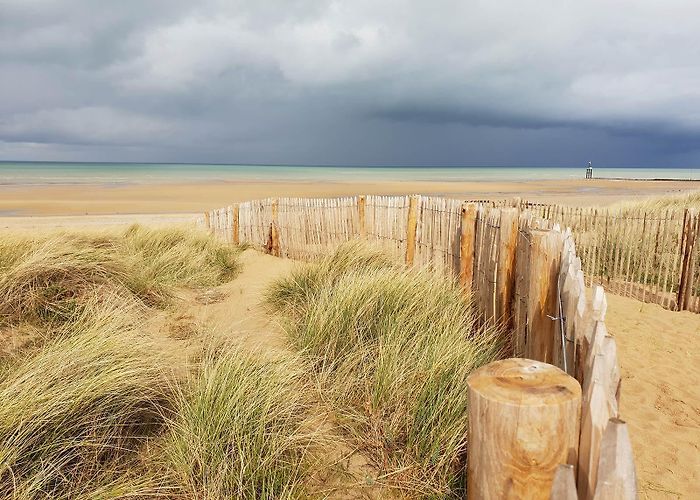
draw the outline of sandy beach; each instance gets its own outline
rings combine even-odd
[[[427,182],[369,181],[345,182],[265,182],[255,181],[225,182],[110,185],[106,184],[52,185],[32,186],[28,185],[0,186],[0,218],[10,216],[34,216],[124,214],[182,214],[197,213],[236,202],[276,196],[329,197],[360,194],[380,194],[384,195],[414,193],[472,199],[498,199],[519,196],[527,200],[585,206],[610,204],[626,197],[660,195],[700,188],[700,181],[626,181],[596,179],[590,180],[574,180],[529,181]]]

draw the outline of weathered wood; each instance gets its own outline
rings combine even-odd
[[[609,419],[615,416],[604,384],[594,379],[591,384],[587,397],[588,400],[583,402],[581,418],[581,428],[578,461],[578,475],[577,488],[579,496],[582,500],[592,499],[596,484],[602,435]]]
[[[513,304],[515,280],[515,267],[519,222],[519,208],[503,208],[500,215],[498,252],[497,281],[497,319],[510,331],[513,326]]]
[[[419,197],[415,196],[410,196],[409,201],[406,237],[406,255],[405,260],[406,264],[410,266],[414,263],[416,244],[417,214],[418,203]]]
[[[691,264],[693,254],[696,241],[696,220],[695,222],[696,212],[694,209],[686,209],[684,215],[681,244],[681,266],[679,276],[679,281],[676,304],[678,310],[687,310],[691,293],[689,285],[691,283],[694,270]]]
[[[575,470],[574,466],[570,464],[561,464],[556,468],[550,496],[550,500],[578,500],[578,497],[576,489]]]
[[[514,498],[531,499],[549,497],[556,468],[561,463],[576,464],[577,458],[581,396],[580,386],[573,378],[554,366],[518,357],[494,362],[479,369],[468,377],[470,425],[468,455],[468,499]]]
[[[358,210],[359,230],[359,234],[360,238],[364,239],[367,237],[366,224],[366,199],[365,195],[360,195],[358,198]]]
[[[232,231],[232,244],[236,245],[240,244],[240,209],[239,204],[235,204],[232,208],[232,225],[231,229]]]
[[[272,219],[270,223],[267,249],[270,254],[276,256],[280,257],[280,247],[278,223],[278,200],[272,200],[271,209],[271,217]]]
[[[616,418],[612,418],[608,422],[601,440],[597,482],[594,496],[594,500],[633,500],[637,498],[636,475],[632,449],[626,422]]]
[[[472,204],[463,204],[461,208],[461,217],[459,263],[459,284],[465,290],[471,292],[473,280],[475,249],[476,215],[476,206]]]
[[[204,212],[204,217],[205,227],[209,230],[211,230],[212,229],[211,224],[211,216],[209,211],[205,211],[207,212]]]
[[[557,324],[553,318],[558,318],[557,286],[561,257],[561,235],[553,231],[531,230],[530,263],[528,300],[528,325],[526,343],[527,357],[549,363],[553,361],[554,342],[557,332]]]

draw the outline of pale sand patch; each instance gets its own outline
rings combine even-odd
[[[500,199],[518,196],[532,201],[578,205],[607,205],[625,197],[645,195],[661,195],[700,188],[700,181],[625,181],[576,179],[563,180],[511,182],[507,181],[441,182],[362,181],[352,182],[263,182],[258,181],[115,185],[0,186],[0,216],[33,215],[137,214],[158,213],[187,213],[200,212],[237,202],[268,197],[294,196],[303,197],[332,197],[362,194],[380,194],[384,195],[413,193],[469,199]]]
[[[608,311],[606,323],[610,332],[617,340],[622,373],[621,417],[628,422],[634,450],[641,498],[667,499],[684,498],[700,498],[700,315],[687,312],[672,312],[653,304],[644,304],[636,300],[608,295]]]

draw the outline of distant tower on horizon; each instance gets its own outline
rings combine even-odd
[[[586,169],[586,179],[592,179],[593,177],[593,172],[592,163],[590,160]]]

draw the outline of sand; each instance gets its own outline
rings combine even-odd
[[[394,181],[368,182],[217,182],[178,184],[88,185],[0,186],[0,217],[17,215],[34,216],[115,214],[184,214],[204,211],[237,202],[275,196],[326,197],[361,194],[397,194],[414,193],[451,196],[466,199],[499,199],[519,196],[527,200],[580,205],[606,205],[625,197],[644,195],[659,195],[700,188],[700,181],[625,181],[580,179],[543,181],[503,182],[482,181],[476,182],[398,182]]]
[[[637,470],[640,498],[668,499],[685,498],[700,498],[700,315],[688,312],[672,312],[653,304],[644,304],[636,300],[608,295],[608,310],[606,322],[609,331],[617,340],[622,373],[621,417],[629,423]]]

